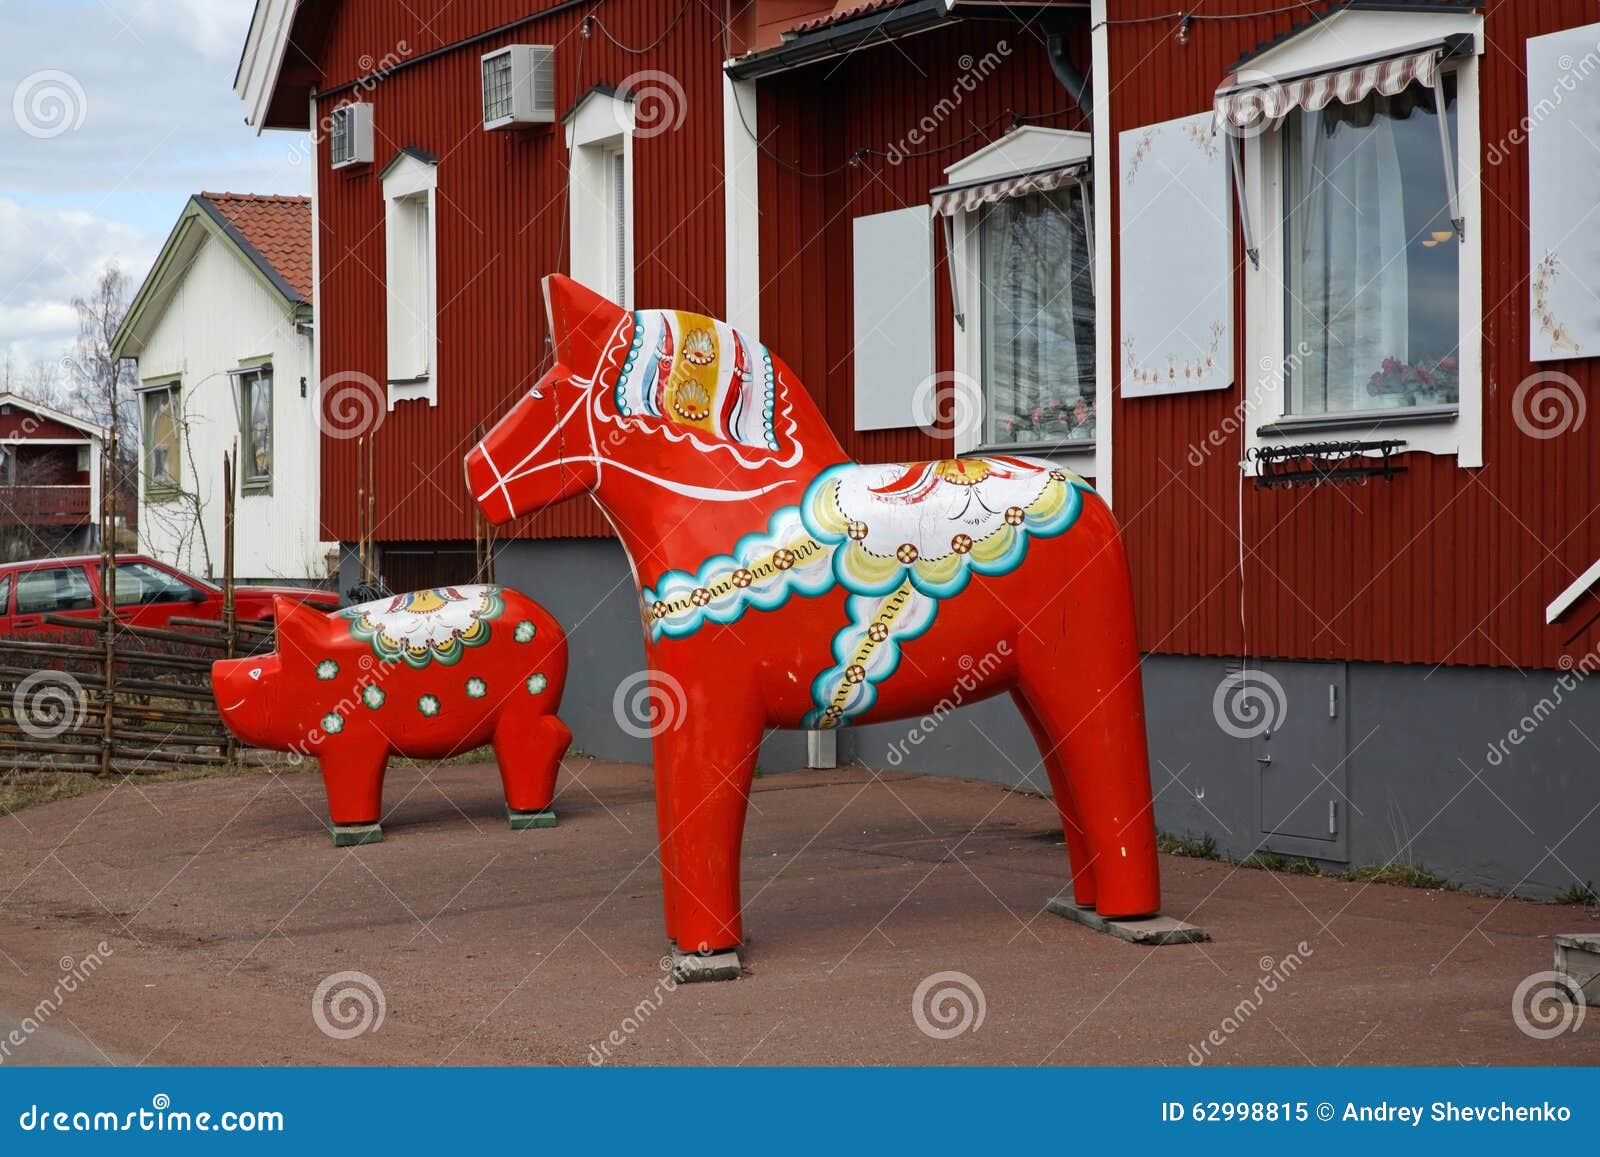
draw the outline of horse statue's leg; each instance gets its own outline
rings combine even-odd
[[[749,794],[765,719],[754,680],[729,670],[685,667],[652,669],[652,680],[662,680],[669,690],[675,680],[683,694],[664,689],[656,700],[665,705],[675,699],[683,705],[680,719],[663,727],[653,738],[659,832],[662,843],[664,903],[668,933],[683,953],[709,953],[736,948],[742,940],[740,905],[740,854]]]
[[[1095,545],[1068,580],[1051,591],[1049,600],[1017,635],[1018,693],[1026,706],[1049,771],[1067,835],[1078,900],[1085,899],[1083,872],[1092,871],[1090,891],[1099,914],[1110,917],[1147,915],[1159,910],[1159,880],[1140,667],[1127,562],[1108,511],[1098,500],[1087,503],[1075,535]],[[1074,808],[1082,837],[1072,832]]]
[[[1096,899],[1094,871],[1080,812],[1073,796],[1064,758],[1035,712],[1020,691],[1013,690],[1012,696],[1040,751],[1041,761],[1046,769],[1062,824],[1072,876],[1075,904],[1092,908]]]

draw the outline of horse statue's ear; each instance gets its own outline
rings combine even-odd
[[[580,376],[590,374],[598,364],[605,344],[626,315],[626,311],[611,301],[564,275],[550,274],[543,279],[546,308],[557,362]]]

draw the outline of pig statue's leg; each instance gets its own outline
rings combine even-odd
[[[336,847],[381,841],[382,786],[389,752],[385,743],[375,735],[348,738],[345,742],[328,745],[319,757]]]
[[[540,715],[531,720],[507,709],[497,720],[492,741],[503,783],[510,826],[516,830],[555,826],[556,818],[551,806],[561,760],[571,744],[573,734],[560,719],[551,715]]]

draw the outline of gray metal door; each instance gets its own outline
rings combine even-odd
[[[1257,671],[1264,685],[1280,699],[1281,707],[1273,726],[1262,729],[1252,740],[1257,786],[1258,828],[1267,851],[1339,861],[1348,861],[1348,742],[1345,663],[1277,663],[1263,663]]]

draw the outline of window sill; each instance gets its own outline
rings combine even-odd
[[[1430,424],[1447,425],[1459,419],[1459,404],[1390,410],[1355,411],[1343,413],[1320,415],[1287,416],[1275,422],[1258,427],[1256,433],[1258,438],[1321,431],[1348,430],[1368,430],[1385,427]]]
[[[246,482],[241,484],[241,497],[272,496],[272,483],[268,481]]]
[[[154,503],[163,502],[169,502],[179,499],[182,495],[182,491],[174,486],[152,486],[147,483],[144,497],[146,502]]]
[[[981,455],[1008,454],[1012,455],[1085,453],[1094,454],[1097,442],[1093,439],[1076,439],[1078,440],[1004,443],[1000,444],[984,444],[962,452],[966,455]]]
[[[392,411],[398,402],[426,400],[430,406],[437,406],[435,381],[430,374],[418,377],[398,379],[388,379],[387,384],[387,393],[388,409]]]

